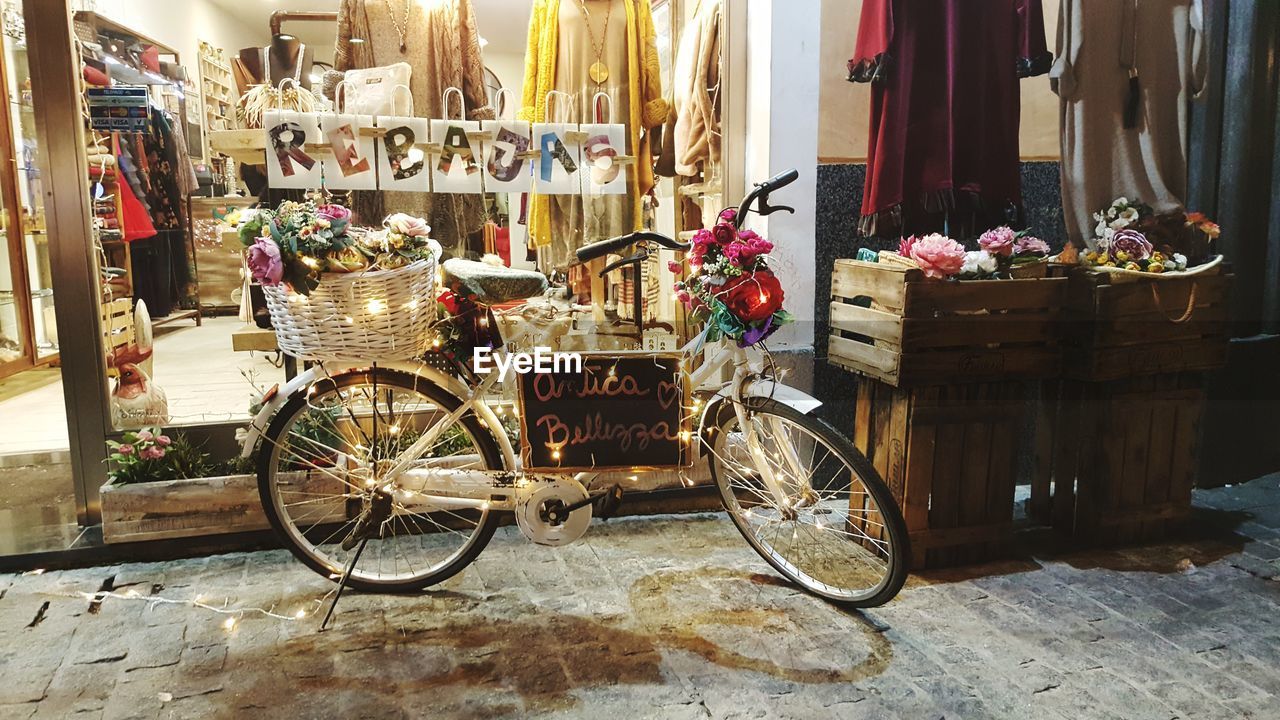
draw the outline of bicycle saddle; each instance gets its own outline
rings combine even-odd
[[[478,302],[490,305],[533,297],[542,294],[548,285],[546,279],[540,272],[521,270],[458,258],[450,258],[442,264],[445,286],[451,286],[456,282],[461,284],[466,291],[475,294]]]

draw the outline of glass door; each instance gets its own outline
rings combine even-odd
[[[0,251],[0,378],[32,365],[47,363],[57,358],[58,350],[48,239],[45,229],[41,180],[38,168],[38,148],[25,33],[18,14],[15,21],[7,11],[0,26],[0,86],[5,97],[5,111],[0,121],[0,160],[8,171],[0,171],[0,220],[3,224],[5,238]]]

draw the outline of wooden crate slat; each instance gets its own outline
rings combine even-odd
[[[1226,304],[1231,280],[1231,275],[1206,275],[1173,279],[1154,279],[1138,282],[1102,285],[1096,287],[1097,299],[1096,308],[1100,314],[1115,316],[1142,315],[1163,310],[1164,315],[1180,316],[1185,310],[1193,288],[1196,294],[1196,307]],[[1157,295],[1161,301],[1158,307],[1155,301]]]
[[[1191,370],[1205,370],[1219,368],[1226,363],[1227,338],[1207,338],[1205,342],[1172,342],[1098,349],[1080,348],[1065,348],[1063,362],[1070,376],[1077,379],[1089,378],[1095,381],[1105,381],[1128,377]]]
[[[859,342],[850,339],[832,335],[829,340],[829,353],[855,362],[877,371],[887,377],[896,377],[898,368],[898,354],[890,349]]]
[[[861,297],[870,297],[876,305],[886,308],[901,309],[905,301],[905,284],[909,278],[921,278],[920,271],[839,258],[834,264],[832,280],[832,295],[852,300]]]
[[[1227,331],[1224,307],[1217,309],[1220,317],[1197,318],[1181,323],[1172,323],[1162,317],[1140,322],[1127,322],[1122,319],[1112,319],[1099,323],[1094,329],[1091,343],[1097,348],[1114,348],[1157,343],[1215,341],[1222,341]]]
[[[1059,348],[1030,346],[1008,348],[920,352],[903,355],[898,377],[934,378],[942,382],[978,382],[1005,379],[1031,379],[1056,376],[1062,365],[1062,357]]]
[[[891,313],[833,301],[830,305],[830,324],[833,329],[860,334],[896,345],[902,345],[903,323],[901,316]]]
[[[1163,506],[1169,502],[1174,453],[1181,450],[1174,445],[1177,428],[1177,407],[1153,403],[1149,447],[1149,459],[1143,484],[1143,507]],[[1142,522],[1140,540],[1160,539],[1165,533],[1165,522],[1160,519],[1147,519]],[[1159,397],[1176,387],[1176,376],[1158,376],[1155,380],[1155,387]]]
[[[1058,307],[1066,301],[1067,284],[1054,279],[1024,279],[1020,280],[993,280],[950,282],[929,282],[907,283],[904,316],[911,318],[931,317],[935,315],[969,311],[1026,310],[1039,310]]]
[[[1061,333],[1052,315],[1045,313],[1033,313],[1021,314],[1013,313],[1005,315],[974,315],[919,319],[915,318],[902,318],[898,335],[903,351],[910,351],[973,346],[979,337],[984,344],[1047,344],[1055,342]]]
[[[919,544],[921,550],[935,550],[939,548],[953,549],[959,545],[965,545],[1007,542],[1012,533],[1012,522],[966,527],[939,528],[909,533],[913,549]]]

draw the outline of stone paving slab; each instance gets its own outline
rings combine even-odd
[[[0,718],[120,719],[518,717],[613,718],[1140,718],[1280,718],[1280,481],[1271,476],[1245,486],[1197,492],[1196,538],[1118,550],[1066,553],[1048,543],[1022,558],[913,577],[898,599],[885,607],[861,613],[842,610],[789,587],[752,553],[723,515],[658,516],[598,523],[581,542],[554,550],[529,545],[511,528],[502,529],[477,563],[435,591],[413,596],[347,595],[332,630],[319,634],[315,612],[332,586],[280,551],[232,554],[191,560],[0,576]],[[107,580],[122,597],[90,602]],[[252,608],[268,609],[289,619],[266,618]],[[212,610],[183,603],[197,598]]]

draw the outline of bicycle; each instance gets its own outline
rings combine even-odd
[[[632,448],[617,465],[586,468],[587,472],[521,469],[501,417],[525,417],[523,395],[512,408],[493,400],[499,373],[475,376],[462,369],[446,372],[426,364],[407,369],[375,364],[331,373],[321,364],[310,368],[265,401],[245,440],[245,456],[256,452],[260,495],[269,521],[291,552],[308,567],[329,578],[364,591],[412,592],[451,578],[476,558],[492,537],[503,513],[514,512],[521,531],[535,542],[558,546],[582,536],[594,514],[611,515],[622,498],[617,486],[591,493],[582,482],[591,473],[650,465],[651,454]],[[810,413],[821,403],[773,378],[767,351],[722,341],[701,344],[698,337],[679,350],[678,380],[684,380],[696,431],[681,431],[688,457],[705,453],[724,508],[749,545],[781,575],[813,594],[855,607],[875,607],[892,599],[904,584],[909,554],[906,526],[887,486],[847,438]],[[682,251],[690,246],[655,233],[639,232],[581,247],[577,257],[585,262],[633,245],[645,252],[654,245]],[[750,211],[765,214],[790,208],[769,206],[769,194],[797,179],[794,169],[755,186],[737,210],[738,228]],[[493,282],[482,288],[480,300],[489,305],[512,301],[508,283]],[[601,404],[600,414],[630,412],[626,403]],[[460,266],[484,286],[486,270]],[[527,332],[504,343],[506,349],[522,347]]]

